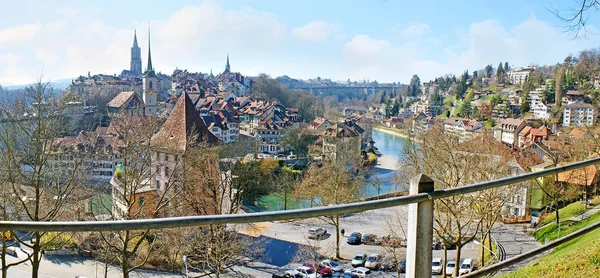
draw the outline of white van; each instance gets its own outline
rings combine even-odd
[[[472,271],[473,271],[474,267],[473,260],[469,258],[465,258],[467,259],[464,259],[460,267],[459,271],[459,275],[467,274],[468,273]]]

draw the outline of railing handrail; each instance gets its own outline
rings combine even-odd
[[[322,216],[329,216],[346,214],[410,204],[480,191],[524,181],[600,163],[600,157],[529,173],[448,189],[436,190],[430,193],[424,193],[384,199],[336,205],[283,211],[263,212],[244,214],[191,216],[147,219],[100,221],[65,221],[61,222],[19,221],[0,221],[0,230],[39,231],[51,231],[56,232],[63,231],[106,231],[159,229],[208,225],[213,224],[235,224],[312,218]]]
[[[460,277],[480,277],[484,275],[491,274],[501,269],[509,266],[523,261],[536,256],[544,252],[583,235],[596,229],[600,228],[600,222],[596,223],[567,235],[540,247],[496,263],[486,267],[473,272],[472,272]]]

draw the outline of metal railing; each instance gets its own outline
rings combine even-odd
[[[331,216],[392,207],[403,205],[415,205],[414,210],[409,206],[409,223],[433,222],[432,216],[420,213],[423,205],[432,204],[433,200],[459,195],[486,190],[580,168],[600,163],[600,157],[562,166],[500,179],[450,189],[434,190],[418,193],[419,184],[411,182],[410,194],[405,196],[322,207],[281,211],[226,215],[211,215],[148,219],[111,221],[40,222],[26,221],[0,221],[0,230],[39,231],[69,231],[73,232],[86,231],[108,231],[158,229],[209,225],[214,224],[235,224],[312,218],[322,216]],[[600,223],[584,229],[539,248],[495,264],[472,273],[464,277],[473,277],[488,274],[537,255],[562,243],[600,227]],[[431,251],[431,238],[422,240],[418,237],[414,240],[408,242],[408,251],[422,250],[427,246]],[[423,256],[415,256],[414,267],[422,270],[426,264],[429,271],[428,277],[431,277],[430,258],[424,261]],[[416,234],[421,234],[423,228],[418,225],[415,228]],[[407,277],[421,277],[417,273],[407,274]],[[428,188],[433,188],[433,182],[428,181],[432,184]],[[427,235],[433,231],[425,231]]]

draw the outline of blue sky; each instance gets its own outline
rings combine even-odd
[[[352,1],[267,0],[209,1],[35,1],[23,0],[4,3],[3,19],[0,23],[0,84],[17,84],[30,83],[40,76],[50,80],[70,78],[91,73],[118,73],[129,66],[129,53],[132,42],[133,29],[137,29],[145,68],[147,53],[147,28],[151,27],[153,63],[156,69],[169,74],[176,68],[207,72],[224,70],[225,56],[230,53],[232,69],[247,75],[266,73],[274,76],[287,75],[299,78],[323,77],[338,80],[372,80],[407,83],[413,74],[418,74],[424,81],[446,73],[459,73],[465,70],[481,69],[487,64],[497,65],[501,61],[517,66],[554,64],[563,60],[567,55],[598,46],[600,33],[595,32],[600,20],[600,13],[590,15],[588,27],[593,32],[584,39],[572,40],[574,33],[563,33],[564,26],[548,9],[566,10],[570,1],[546,0],[519,1],[515,0],[492,1],[486,0],[456,1],[394,1],[390,0]]]

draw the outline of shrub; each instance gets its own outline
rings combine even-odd
[[[48,232],[42,236],[41,240],[41,244],[45,246],[45,250],[69,249],[77,247],[77,243],[71,234],[62,233],[54,232]]]

